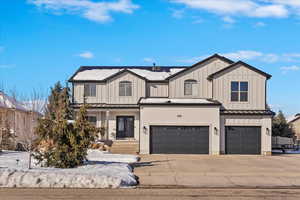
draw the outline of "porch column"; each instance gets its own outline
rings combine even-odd
[[[106,119],[105,117],[106,121],[106,139],[109,140],[109,119],[110,111],[106,111]]]

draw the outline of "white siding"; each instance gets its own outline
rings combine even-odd
[[[107,97],[106,84],[104,83],[95,83],[96,85],[96,97],[86,97],[86,103],[106,103],[107,101]],[[75,103],[83,103],[84,99],[84,83],[74,83],[74,99]]]
[[[146,97],[146,85],[145,80],[142,79],[130,73],[126,72],[126,73],[121,74],[118,76],[109,80],[108,81],[107,85],[108,91],[108,103],[111,104],[137,104],[138,100],[142,97]],[[125,96],[119,96],[119,82],[121,82],[122,81],[128,81],[132,82],[132,96],[127,97]]]
[[[168,83],[148,83],[147,86],[147,96],[150,97],[168,97],[168,90],[169,86]]]
[[[228,66],[229,64],[219,59],[215,58],[194,68],[190,70],[188,70],[180,75],[176,76],[170,80],[170,94],[169,94],[171,98],[212,98],[212,83],[206,79],[211,74],[216,72]],[[198,91],[196,94],[191,97],[190,96],[188,97],[184,95],[184,81],[190,79],[192,79],[198,81],[197,85]]]
[[[225,73],[225,72],[220,74],[213,80],[214,94],[214,99],[220,101],[226,109],[255,110],[265,110],[265,87],[266,77],[246,67],[240,65],[237,66],[229,72]],[[231,102],[231,81],[248,81],[248,102]]]

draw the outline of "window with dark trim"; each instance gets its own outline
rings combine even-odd
[[[231,83],[231,101],[234,102],[248,102],[248,82],[242,81],[243,82],[233,81]]]
[[[84,84],[84,96],[87,97],[96,97],[96,84],[90,83],[86,84]]]
[[[87,120],[93,125],[96,126],[97,121],[97,117],[95,116],[87,116]]]
[[[121,81],[119,84],[119,96],[132,96],[132,83],[129,81]]]
[[[196,94],[197,90],[197,81],[195,80],[189,79],[191,80],[185,80],[184,83],[184,94],[185,96],[189,96],[198,95]]]

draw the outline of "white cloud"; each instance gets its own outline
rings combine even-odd
[[[77,56],[87,59],[90,59],[94,57],[94,54],[93,53],[89,51],[86,51],[81,53]]]
[[[282,67],[280,68],[283,74],[285,74],[289,71],[299,71],[300,69],[300,67],[298,66],[284,66],[286,67]]]
[[[263,56],[263,53],[255,51],[243,50],[240,51],[228,53],[226,53],[220,54],[230,59],[237,60],[250,60],[255,59],[259,57]]]
[[[282,54],[268,53],[264,53],[259,51],[247,50],[239,50],[239,51],[223,53],[219,54],[228,58],[236,61],[239,60],[246,60],[244,61],[250,60],[254,60],[267,63],[273,63],[281,61],[284,62],[297,61],[296,58],[298,58],[299,60],[298,61],[300,62],[300,57],[300,53],[288,53]],[[206,55],[202,56],[194,57],[183,59],[177,60],[178,62],[185,63],[195,63],[203,59],[208,57],[210,55]]]
[[[200,18],[196,19],[191,23],[196,24],[200,24],[204,22],[204,20]]]
[[[263,27],[267,25],[263,22],[258,22],[253,26],[258,27]]]
[[[229,16],[226,16],[222,18],[223,21],[230,24],[234,24],[236,22],[233,18]]]
[[[183,18],[184,14],[184,10],[179,10],[173,9],[172,12],[172,17],[177,18],[175,19],[179,19]]]
[[[144,60],[142,61],[151,63],[155,62],[155,59],[147,57],[142,59]]]
[[[170,0],[170,2],[181,4],[193,9],[204,10],[208,12],[217,14],[223,16],[243,16],[259,18],[281,18],[288,17],[293,10],[288,7],[288,4],[283,1],[277,0],[272,1],[260,0]],[[291,0],[290,5],[292,1]]]
[[[59,13],[61,14],[65,13],[72,14],[76,14],[89,20],[102,23],[107,22],[112,20],[112,15],[111,17],[112,12],[117,12],[129,14],[133,13],[134,10],[139,8],[139,6],[131,2],[131,0],[117,0],[113,2],[107,1],[96,2],[91,0],[28,0],[28,2],[40,8],[42,8],[55,14]]]

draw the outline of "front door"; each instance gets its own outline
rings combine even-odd
[[[120,138],[127,138],[134,137],[134,117],[132,116],[118,116],[117,119],[117,136],[116,134],[117,139]]]

